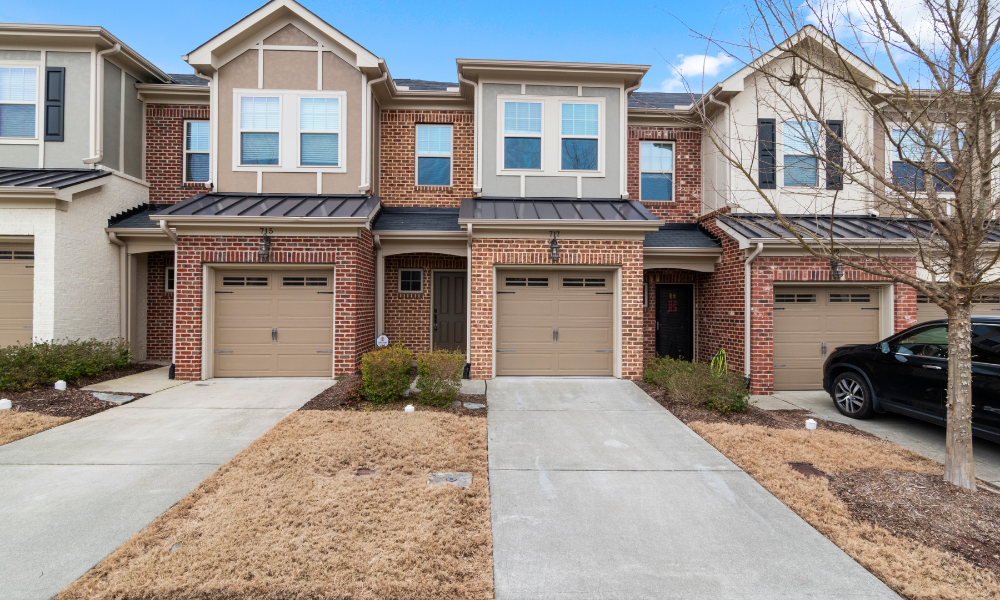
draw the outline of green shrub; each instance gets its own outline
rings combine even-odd
[[[82,377],[94,376],[109,370],[125,367],[134,360],[128,342],[121,340],[99,341],[93,339],[85,341],[41,342],[0,348],[0,390],[17,392],[54,384],[58,380],[72,382]]]
[[[745,411],[749,406],[749,392],[741,374],[728,371],[722,371],[709,364],[689,362],[665,357],[658,357],[647,361],[643,376],[645,382],[662,387],[673,401],[680,403],[701,406],[724,413]]]
[[[384,403],[396,400],[409,389],[410,377],[413,357],[411,352],[399,343],[386,348],[370,351],[362,356],[362,393],[367,400],[374,403]]]
[[[465,362],[465,354],[460,351],[435,350],[417,355],[418,371],[417,387],[419,391],[418,396],[418,401],[424,404],[439,405],[446,405],[453,401],[457,398],[461,384],[462,374]]]

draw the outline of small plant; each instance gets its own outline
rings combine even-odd
[[[375,403],[384,403],[394,401],[408,390],[413,357],[411,352],[399,343],[387,348],[369,351],[362,358],[361,378],[362,382],[362,392],[366,400]]]
[[[356,378],[350,383],[345,391],[344,397],[344,401],[348,403],[360,402],[364,401],[363,386],[361,378]]]
[[[727,355],[724,349],[720,347],[718,351],[711,361],[711,367],[714,375],[720,376],[728,371],[728,366]]]
[[[741,375],[724,368],[726,364],[724,350],[714,358],[711,364],[695,363],[664,357],[653,358],[647,361],[643,377],[646,382],[663,388],[674,402],[693,405],[698,405],[724,413],[745,411],[749,406],[749,391]]]
[[[461,384],[462,374],[465,362],[465,354],[459,351],[436,350],[428,352],[417,354],[418,370],[417,386],[418,390],[418,401],[422,403],[441,406],[449,404],[457,398]]]
[[[135,360],[127,341],[119,339],[106,341],[93,339],[85,341],[41,342],[0,348],[0,390],[15,392],[24,391],[42,386],[49,386],[60,380],[72,382],[82,377],[89,377],[114,369],[123,368]]]

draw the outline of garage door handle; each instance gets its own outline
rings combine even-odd
[[[216,353],[233,353],[233,351],[227,351],[217,350],[213,352]]]
[[[941,366],[926,364],[921,366],[926,369],[937,370],[942,370]]]
[[[554,342],[558,342],[558,339],[559,331],[556,327],[554,330],[553,328],[553,340]]]
[[[516,352],[516,350],[497,350],[498,353],[512,353]]]
[[[277,330],[278,329],[274,328],[272,330],[272,342],[277,342]]]

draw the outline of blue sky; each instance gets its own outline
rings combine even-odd
[[[708,0],[672,2],[599,2],[595,1],[553,2],[510,0],[503,2],[447,1],[414,3],[379,0],[302,0],[303,5],[388,62],[392,77],[455,81],[455,58],[479,58],[633,63],[653,65],[644,80],[642,91],[685,91],[671,66],[686,65],[686,72],[700,72],[704,61],[696,56],[709,54],[709,85],[738,69],[737,63],[718,59],[718,49],[709,49],[689,32],[687,27],[704,32],[715,31],[716,37],[738,41],[745,37],[746,10],[743,3]],[[0,2],[0,22],[101,25],[169,74],[192,72],[180,57],[263,4],[263,0],[175,0],[153,3],[116,0],[25,2]],[[700,74],[687,77],[697,92],[702,80]]]

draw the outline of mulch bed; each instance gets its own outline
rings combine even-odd
[[[63,391],[56,390],[50,387],[38,388],[24,392],[0,392],[0,397],[11,399],[13,411],[33,412],[53,416],[77,419],[93,415],[119,405],[96,399],[91,392],[79,390],[83,387],[157,368],[161,365],[141,364],[133,364],[124,368],[105,372],[96,376],[82,378],[67,384],[67,389]],[[137,399],[147,394],[127,393]]]
[[[347,402],[345,398],[346,393],[360,378],[360,372],[355,372],[313,398],[298,410],[362,411],[397,411],[402,412],[405,406],[411,403],[416,411],[422,411],[445,412],[460,415],[472,416],[486,418],[488,408],[468,409],[463,406],[436,406],[419,404],[415,397],[404,397],[399,401],[380,404],[373,403],[366,401],[356,402]],[[486,395],[460,394],[456,401],[488,405]],[[410,381],[415,380],[415,369]]]

